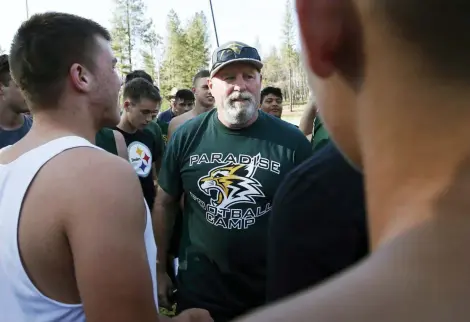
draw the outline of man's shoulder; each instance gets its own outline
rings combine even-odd
[[[96,133],[95,138],[95,145],[106,150],[107,151],[111,153],[116,153],[114,152],[115,146],[115,138],[113,129],[109,128],[102,128]]]
[[[188,112],[181,115],[174,117],[170,122],[168,126],[169,132],[174,132],[179,126],[185,122],[185,121],[190,119],[187,114],[191,112]]]
[[[175,130],[172,136],[183,137],[187,135],[193,135],[195,131],[198,131],[202,127],[206,127],[209,121],[215,112],[213,109],[212,111],[206,112],[193,117],[183,121]]]
[[[113,129],[109,128],[101,128],[97,133],[96,135],[101,137],[105,137],[112,136],[113,134]]]
[[[288,131],[288,133],[292,133],[294,135],[299,135],[299,133],[303,136],[304,136],[300,131],[298,127],[293,124],[286,121],[280,118],[271,115],[260,110],[260,115],[265,121],[269,126],[274,126],[278,128],[282,128],[284,131]]]
[[[263,127],[267,128],[265,131],[268,136],[274,141],[279,141],[279,143],[283,142],[283,146],[284,145],[295,147],[300,143],[305,143],[310,144],[303,133],[294,125],[281,119],[268,114],[264,112],[260,111],[260,116],[263,122]]]
[[[62,171],[68,172],[70,176],[74,176],[77,182],[88,180],[83,176],[90,175],[94,178],[110,178],[117,173],[113,171],[120,171],[129,167],[129,163],[113,154],[109,153],[102,149],[95,148],[91,149],[87,147],[78,147],[76,148],[67,150],[61,153],[56,157],[49,161],[44,168],[53,168],[53,172],[66,176]],[[103,169],[104,167],[108,171],[100,171],[97,169]]]
[[[168,109],[164,111],[159,114],[157,118],[160,120],[165,121],[165,118],[172,115],[171,110],[172,109]]]
[[[170,121],[170,127],[175,128],[175,127],[180,125],[191,119],[195,118],[198,115],[194,115],[191,111],[188,112],[183,114],[175,117]]]
[[[287,178],[279,189],[280,195],[296,195],[300,193],[310,194],[312,189],[330,189],[327,187],[350,187],[351,182],[357,182],[358,187],[362,182],[362,176],[359,171],[353,168],[343,156],[333,143],[330,142],[310,158],[305,161],[296,168],[290,172]],[[305,189],[297,189],[301,186],[305,186]]]
[[[144,132],[149,132],[156,137],[157,137],[162,135],[162,131],[160,127],[157,123],[153,122],[151,122],[144,128]]]

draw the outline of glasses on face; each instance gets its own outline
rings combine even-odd
[[[261,61],[261,59],[258,52],[255,48],[251,47],[241,47],[239,53],[235,52],[233,49],[229,48],[219,50],[216,54],[216,59],[214,64],[213,65],[213,69],[217,68],[219,65],[228,61],[233,60],[239,58],[252,59],[256,60]]]

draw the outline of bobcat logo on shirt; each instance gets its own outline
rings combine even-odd
[[[255,198],[266,197],[261,189],[262,185],[253,177],[258,167],[260,155],[253,157],[251,164],[239,164],[231,162],[214,168],[210,170],[207,176],[201,177],[198,181],[198,187],[204,194],[211,197],[210,205],[219,208],[226,208],[239,203],[245,203],[256,204]]]
[[[152,155],[149,148],[144,144],[138,141],[133,141],[128,147],[129,162],[133,165],[134,169],[139,177],[143,177],[143,178],[147,177],[150,173],[152,168]]]

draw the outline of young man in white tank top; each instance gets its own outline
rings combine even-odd
[[[116,124],[119,118],[117,101],[120,81],[115,69],[116,61],[111,50],[109,32],[96,23],[73,15],[58,13],[47,13],[33,16],[21,26],[14,38],[10,55],[12,76],[25,96],[36,121],[31,130],[20,142],[0,152],[0,321],[75,322],[165,321],[157,313],[155,273],[156,249],[149,210],[144,200],[138,179],[131,165],[121,158],[105,152],[92,144],[98,129]],[[190,310],[177,317],[176,321],[212,321],[207,312],[200,310]]]

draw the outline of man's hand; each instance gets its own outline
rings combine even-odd
[[[157,272],[158,290],[158,294],[159,306],[163,307],[169,310],[171,310],[172,304],[170,301],[170,297],[171,297],[173,291],[173,287],[172,282],[170,278],[166,272]]]
[[[177,316],[172,319],[173,321],[178,322],[213,322],[213,320],[210,315],[208,311],[203,309],[189,309],[182,312]]]

